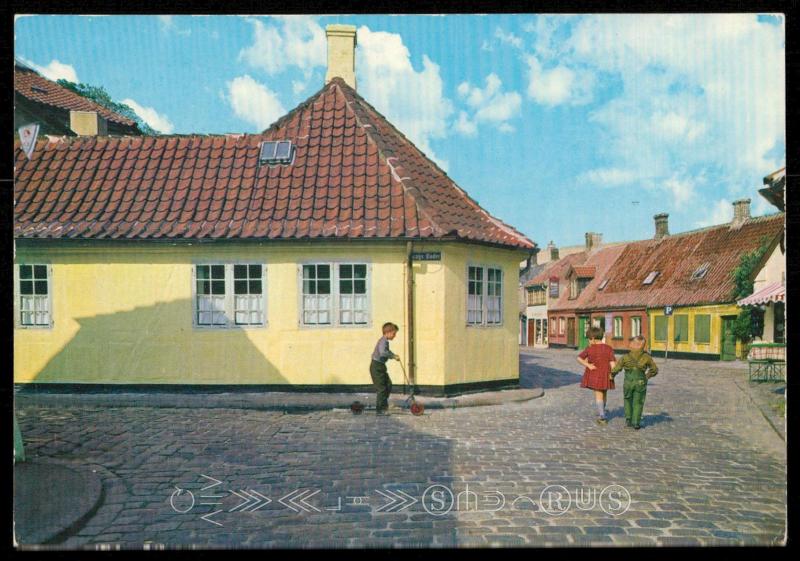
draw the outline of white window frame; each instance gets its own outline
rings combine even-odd
[[[268,326],[267,266],[266,262],[255,260],[215,260],[211,259],[205,260],[198,259],[193,262],[191,278],[192,288],[192,326],[197,329],[204,330],[235,329],[262,329]],[[262,305],[260,310],[263,320],[261,324],[237,324],[234,288],[234,265],[260,265],[262,269],[261,281],[262,285]],[[197,293],[197,266],[224,266],[224,274],[225,292],[223,301],[226,320],[225,324],[199,324],[198,309],[198,297],[202,295]]]
[[[310,259],[300,262],[297,267],[298,297],[298,327],[305,329],[328,329],[332,328],[355,329],[368,329],[372,327],[373,316],[372,309],[372,262],[362,258],[343,258],[329,259]],[[308,265],[329,265],[331,272],[330,280],[331,284],[329,313],[331,321],[325,324],[313,323],[306,323],[305,318],[303,276],[303,268]],[[341,304],[340,279],[340,269],[341,265],[366,265],[366,280],[365,309],[366,323],[342,323],[341,318],[342,308]]]
[[[53,313],[53,273],[51,264],[40,260],[27,262],[23,261],[16,263],[13,269],[14,281],[14,327],[20,329],[52,329],[54,324]],[[48,319],[48,324],[24,324],[21,317],[22,309],[22,299],[20,279],[20,266],[38,266],[46,266],[47,297],[45,309]]]
[[[631,337],[633,337],[641,335],[642,320],[641,316],[631,316]],[[635,330],[634,326],[637,326]]]
[[[612,327],[613,331],[612,338],[619,339],[623,338],[623,334],[624,330],[623,325],[623,316],[614,316],[612,320]]]
[[[505,298],[504,282],[505,280],[505,271],[501,266],[494,264],[486,264],[468,263],[465,271],[466,287],[465,293],[466,305],[466,325],[469,327],[498,327],[504,324],[505,316],[504,312]],[[477,282],[475,281],[470,281],[470,268],[481,270],[481,278],[480,282],[481,292],[481,306],[480,310],[470,306],[470,297],[469,288],[470,282]],[[499,271],[500,275],[499,287],[500,295],[493,295],[492,298],[499,298],[499,309],[495,310],[490,310],[488,289],[489,283],[489,269]],[[470,312],[476,312],[480,313],[480,321],[470,321]],[[495,321],[489,321],[489,312],[499,312],[499,318]],[[499,281],[492,281],[496,283]]]
[[[558,326],[558,333],[559,335],[563,335],[565,334],[566,318],[564,317],[559,317]]]

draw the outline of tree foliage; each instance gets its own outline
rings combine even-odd
[[[756,249],[741,255],[739,263],[732,273],[734,284],[733,300],[739,300],[753,294],[753,281],[757,272],[756,268],[760,265],[769,247],[769,242],[768,238],[762,238],[760,246]],[[756,334],[758,322],[753,316],[761,311],[751,308],[743,308],[739,313],[732,327],[736,338],[748,343]]]
[[[160,133],[155,130],[142,120],[130,106],[119,102],[114,101],[102,86],[93,86],[88,84],[82,83],[77,84],[64,79],[59,79],[56,83],[82,96],[95,102],[104,107],[137,123],[139,130],[146,135],[156,135]]]

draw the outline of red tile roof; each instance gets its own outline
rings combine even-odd
[[[681,306],[724,303],[733,303],[734,282],[731,275],[743,254],[757,249],[766,240],[773,245],[783,234],[785,217],[782,212],[772,215],[749,219],[741,228],[732,229],[730,223],[665,237],[660,240],[645,240],[628,244],[610,272],[608,285],[601,291],[595,293],[586,305],[594,309],[637,307]],[[707,273],[702,278],[692,279],[693,272],[708,263]],[[651,285],[644,285],[643,281],[653,271],[660,272]]]
[[[52,81],[45,78],[29,68],[15,65],[14,80],[15,93],[34,101],[66,110],[97,112],[109,121],[135,127],[136,122],[90,100]]]
[[[596,271],[596,267],[592,266],[573,266],[571,270],[578,278],[594,278]]]
[[[30,162],[15,143],[15,236],[23,238],[271,238],[439,238],[469,240],[529,250],[536,245],[521,233],[490,215],[341,79],[334,79],[317,93],[260,134],[207,136],[93,137],[39,141]],[[276,166],[259,165],[259,145],[264,140],[291,140],[296,148],[293,164]]]
[[[560,288],[558,300],[548,303],[548,310],[562,311],[579,310],[587,309],[591,304],[593,298],[598,292],[597,287],[601,284],[626,248],[628,244],[621,244],[592,249],[580,266],[594,269],[595,275],[575,300],[570,298],[569,284],[565,282]],[[569,273],[569,267],[564,273]]]
[[[548,283],[551,277],[557,277],[563,282],[566,276],[566,273],[572,265],[581,263],[587,258],[587,251],[583,251],[568,255],[558,260],[547,263],[545,268],[529,281],[525,284],[526,287]]]

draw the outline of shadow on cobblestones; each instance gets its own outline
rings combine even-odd
[[[573,372],[551,368],[542,365],[539,357],[527,354],[520,354],[520,386],[524,388],[529,388],[540,387],[546,390],[580,383],[582,376]]]
[[[461,535],[452,508],[453,473],[451,440],[415,430],[428,419],[399,413],[384,418],[369,414],[354,416],[347,411],[287,415],[274,412],[215,409],[212,416],[206,410],[130,408],[68,408],[55,411],[46,407],[26,407],[20,415],[29,458],[61,458],[104,465],[114,476],[106,482],[106,500],[86,526],[57,548],[93,547],[104,542],[139,549],[147,542],[174,547],[385,547],[458,545]]]
[[[674,420],[667,411],[662,411],[657,414],[645,414],[642,416],[641,425],[643,427],[655,425],[661,423],[670,423]],[[618,408],[609,409],[607,413],[609,420],[616,418],[624,419],[624,407],[616,407]]]

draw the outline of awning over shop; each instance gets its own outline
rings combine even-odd
[[[742,307],[749,306],[754,306],[777,302],[783,302],[785,299],[785,287],[782,282],[777,282],[768,285],[751,295],[737,302],[737,305]]]

